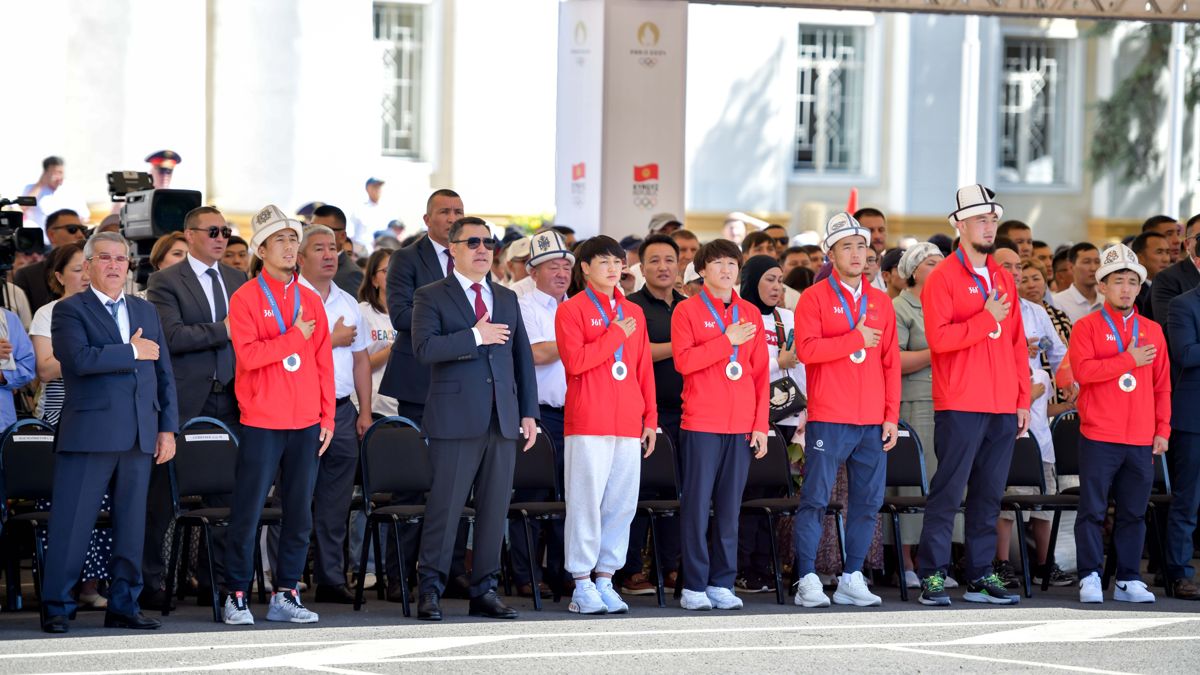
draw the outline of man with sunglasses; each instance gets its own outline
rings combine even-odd
[[[87,238],[87,229],[76,212],[68,209],[62,209],[49,214],[45,220],[45,230],[51,247],[58,247],[71,243],[81,243]],[[46,271],[46,260],[23,267],[13,275],[13,283],[26,293],[32,313],[54,299],[49,288]]]
[[[151,275],[148,280],[147,298],[156,307],[162,323],[174,370],[181,421],[185,422],[199,415],[214,418],[227,425],[237,436],[241,436],[238,405],[234,393],[235,358],[229,335],[228,316],[229,299],[248,279],[243,272],[221,263],[232,232],[221,212],[212,206],[202,206],[189,211],[184,218],[184,235],[189,247],[184,264],[173,265]],[[146,543],[143,550],[144,607],[158,606],[162,599],[159,592],[165,568],[162,552],[162,544],[171,520],[171,502],[169,478],[165,466],[156,466],[152,472],[147,509]],[[223,578],[225,528],[213,528],[213,560],[217,579]],[[199,599],[203,602],[211,601],[206,555],[201,555]],[[206,496],[206,504],[213,507],[228,505],[227,496]]]

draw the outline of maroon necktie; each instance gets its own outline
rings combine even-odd
[[[453,273],[454,269],[454,261],[449,251],[445,249],[444,253],[446,254],[448,261],[446,265],[446,277],[450,277]]]
[[[475,294],[474,305],[475,317],[477,321],[482,320],[487,312],[487,310],[482,297],[482,286],[478,283],[472,283],[471,288]]]

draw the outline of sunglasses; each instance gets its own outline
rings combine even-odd
[[[772,239],[777,243],[781,245],[786,246],[790,241],[789,237],[786,236],[782,237],[773,237]]]
[[[58,229],[65,230],[68,234],[73,235],[83,232],[86,233],[87,229],[86,226],[70,224],[72,225],[56,226],[50,229]]]
[[[470,237],[466,239],[454,240],[450,243],[465,243],[469,249],[474,250],[478,249],[481,244],[488,250],[493,251],[499,247],[499,242],[496,238],[490,237],[486,238],[476,237]]]
[[[228,240],[232,235],[232,229],[227,226],[213,226],[206,228],[189,228],[190,230],[195,231],[206,232],[208,237],[214,239],[219,236]]]

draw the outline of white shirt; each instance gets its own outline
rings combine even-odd
[[[47,187],[43,187],[37,194],[31,195],[37,198],[37,205],[26,210],[24,218],[24,226],[42,228],[45,243],[50,243],[44,233],[44,223],[46,216],[62,209],[69,209],[75,212],[83,223],[87,224],[90,219],[90,211],[85,200],[71,193],[69,188],[61,186],[56,190],[51,190]],[[27,184],[21,194],[26,195],[30,194],[35,184]]]
[[[530,345],[545,342],[556,342],[555,315],[560,302],[535,287],[534,290],[520,297],[519,302],[522,317]],[[566,379],[564,367],[560,359],[546,365],[534,365],[537,384],[539,404],[559,408],[565,407]]]
[[[331,281],[329,295],[323,303],[331,335],[337,321],[341,318],[344,325],[357,327],[357,332],[352,344],[347,347],[333,347],[332,352],[334,370],[335,398],[351,397],[355,392],[353,372],[354,352],[365,351],[368,346],[368,329],[355,299]],[[321,295],[308,280],[301,275],[299,283]]]
[[[123,342],[129,343],[131,331],[128,310],[128,301],[123,291],[115,301],[94,287],[89,288],[100,301],[105,312],[112,313],[107,303],[114,302],[119,303],[117,314],[117,321],[121,337]],[[136,359],[136,348],[134,348],[134,354]]]
[[[54,306],[58,304],[59,300],[55,299],[44,305],[38,309],[34,316],[29,329],[29,333],[30,337],[39,336],[50,338],[51,334],[52,313]]]
[[[858,288],[853,288],[839,279],[839,282],[844,289],[849,293],[851,298],[857,303],[861,297],[863,284],[860,276],[860,282]]]
[[[1047,352],[1048,359],[1052,372],[1057,371],[1067,351],[1045,308],[1023,298],[1019,298],[1020,309],[1026,338],[1037,338],[1040,342],[1044,337],[1050,341],[1050,346]],[[1042,370],[1040,356],[1036,356],[1029,359],[1031,370]]]
[[[1029,429],[1030,433],[1036,440],[1041,451],[1042,462],[1054,463],[1055,459],[1053,440],[1047,413],[1047,408],[1050,398],[1055,391],[1049,375],[1039,367],[1031,370],[1032,383],[1041,383],[1047,390],[1038,398],[1034,400],[1030,407],[1030,422]]]
[[[980,277],[984,280],[986,291],[990,294],[992,290],[992,282],[987,265],[973,268],[974,274]]]
[[[447,266],[450,259],[448,252],[448,248],[443,246],[435,241],[430,236],[429,241],[434,248],[436,257],[440,265],[440,270],[444,279],[447,275]]]
[[[511,284],[510,289],[520,298],[532,292],[536,289],[536,284],[532,276],[528,276],[520,280]]]
[[[369,355],[373,355],[381,351],[389,349],[396,338],[397,332],[393,327],[388,314],[377,311],[369,302],[359,302],[359,308],[369,332],[367,339],[368,345],[367,350]],[[395,398],[380,394],[378,390],[387,365],[384,363],[372,371],[372,412],[387,416],[398,415],[398,403]],[[357,407],[357,397],[353,401]]]
[[[373,243],[375,232],[386,230],[389,222],[395,218],[388,217],[388,207],[368,199],[359,206],[349,218],[347,235],[354,241],[364,246],[369,251]]]
[[[1086,315],[1101,308],[1103,301],[1098,292],[1094,301],[1088,301],[1076,287],[1073,283],[1072,285],[1063,291],[1054,294],[1054,305],[1066,314],[1073,324]]]
[[[462,288],[467,300],[468,306],[474,310],[476,293],[472,286],[475,283],[463,275],[456,268],[453,273]],[[482,299],[488,314],[490,318],[493,311],[493,304],[492,289],[486,278],[480,282]],[[478,329],[473,326],[471,330],[474,336],[476,346],[481,346],[483,341],[481,334]]]
[[[192,256],[189,252],[186,256],[186,261],[195,274],[208,302],[213,323],[217,321],[213,290],[213,280],[206,272],[211,269],[217,272],[216,280],[222,294],[227,312],[229,307],[228,294],[220,276],[219,263],[215,262],[210,266],[206,266],[200,261]]]
[[[773,314],[762,315],[765,341],[767,346],[769,359],[769,381],[773,382],[782,377],[787,376],[793,380],[801,393],[807,396],[806,385],[806,373],[803,363],[798,362],[795,367],[787,371],[781,370],[778,363],[780,348],[777,328]],[[783,308],[776,308],[784,328],[784,339],[793,338],[793,349],[795,348],[794,341],[794,329],[789,327],[794,326],[794,312]],[[777,422],[784,426],[799,426],[801,412]]]

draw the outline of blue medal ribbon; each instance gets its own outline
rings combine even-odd
[[[988,294],[985,284],[981,281],[979,277],[969,265],[966,260],[961,247],[956,252],[956,256],[973,281],[979,289],[983,297],[984,304],[986,305]]]
[[[865,297],[860,296],[858,318],[854,319],[849,304],[840,287],[840,283],[834,279],[834,275],[830,275],[828,278],[830,284],[833,288],[837,297],[843,308],[849,325],[852,330],[865,319],[867,308],[867,301]]]
[[[599,312],[604,323],[605,329],[611,325],[611,318],[603,308],[597,296],[590,287],[585,288],[587,295]],[[624,345],[622,340],[622,344],[616,350],[614,355],[617,362],[622,362]],[[624,320],[623,311],[619,302],[617,303],[616,312],[618,320]]]
[[[707,289],[703,289],[700,294],[702,300],[711,314],[722,333],[727,329],[721,315],[717,311],[709,297]],[[739,313],[737,304],[732,304],[732,320],[735,325],[738,321]],[[736,362],[740,346],[734,345],[732,353],[729,358],[730,363]]]
[[[284,322],[279,307],[264,278],[265,271],[257,277],[258,283],[269,305],[273,315],[278,325],[281,335],[286,334],[287,327]],[[294,325],[299,315],[300,309],[300,305],[299,298],[295,299],[292,323]]]
[[[1125,345],[1114,321],[1109,315],[1106,309],[1102,309],[1101,314],[1108,325],[1114,337],[1117,344],[1118,353],[1124,353],[1125,349]],[[1138,343],[1138,316],[1135,314],[1133,321],[1132,339],[1135,347],[1139,346]]]

